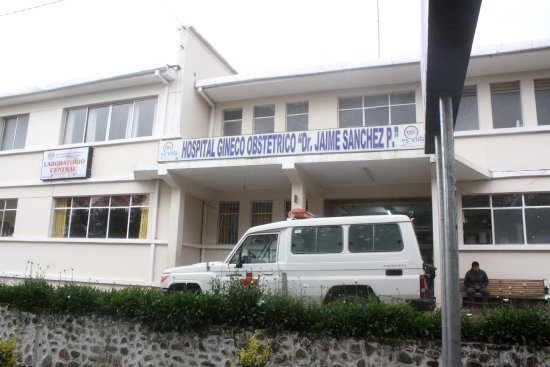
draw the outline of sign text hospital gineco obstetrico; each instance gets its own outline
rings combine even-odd
[[[410,124],[389,126],[346,128],[322,130],[290,132],[192,139],[183,139],[160,142],[158,157],[158,162],[190,160],[244,158],[330,153],[362,152],[388,150],[419,149],[424,147],[424,124]]]

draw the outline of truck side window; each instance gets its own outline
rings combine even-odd
[[[309,254],[332,253],[337,253],[341,252],[343,248],[342,241],[342,228],[339,226],[319,226],[317,227],[299,227],[294,229],[292,233],[292,242],[291,251],[295,254]]]
[[[367,225],[351,225],[349,228],[349,252],[397,252],[402,251],[404,247],[399,226],[396,224],[371,224]]]
[[[244,264],[261,263],[275,263],[277,255],[278,234],[259,234],[257,235],[253,235],[247,236],[239,248],[230,260],[230,264],[236,264],[240,263]]]

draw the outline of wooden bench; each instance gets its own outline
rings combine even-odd
[[[490,293],[490,298],[505,299],[514,299],[549,300],[548,290],[545,279],[538,280],[516,279],[489,279],[489,284],[487,287]],[[463,277],[460,280],[460,293],[463,298],[467,298],[467,293]],[[481,297],[481,294],[476,293],[475,297]]]

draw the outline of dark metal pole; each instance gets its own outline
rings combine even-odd
[[[454,145],[454,130],[452,110],[452,97],[440,97],[440,128],[441,134],[440,139],[436,140],[438,144],[438,168],[440,168],[438,176],[440,187],[438,187],[440,195],[439,199],[440,215],[444,224],[440,229],[443,233],[440,237],[440,246],[442,257],[442,280],[441,285],[444,290],[442,304],[443,365],[451,367],[461,366],[461,345],[460,312],[458,261],[457,205],[456,198],[455,162]]]

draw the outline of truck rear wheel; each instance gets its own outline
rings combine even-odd
[[[177,284],[172,284],[168,289],[169,294],[170,293],[187,291],[192,293],[199,294],[201,293],[201,289],[199,285],[195,283],[175,283]]]
[[[340,286],[336,286],[330,289],[325,298],[323,303],[338,302],[354,302],[367,303],[373,300],[378,300],[375,293],[369,286],[361,285],[342,285]]]

